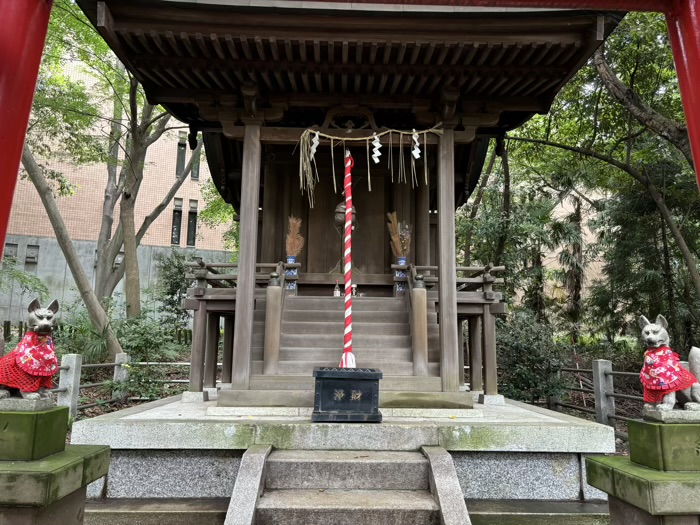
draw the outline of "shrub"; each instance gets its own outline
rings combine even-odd
[[[178,344],[175,338],[175,324],[171,322],[164,322],[141,316],[120,321],[116,323],[117,336],[121,344],[123,351],[130,355],[132,362],[162,362],[175,361],[189,351],[184,345]],[[168,367],[144,365],[140,366],[129,366],[129,373],[128,390],[131,395],[142,398],[155,399],[176,393],[167,383],[157,382],[168,377]]]
[[[511,314],[505,321],[498,319],[497,324],[497,347],[498,351],[500,391],[506,397],[530,402],[534,402],[542,398],[560,395],[563,391],[563,382],[560,378],[558,372],[562,365],[560,346],[555,343],[552,331],[549,327],[536,321],[533,314],[527,310]]]

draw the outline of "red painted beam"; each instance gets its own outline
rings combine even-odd
[[[700,122],[700,0],[682,0],[676,9],[671,11],[666,14],[667,23],[681,92],[692,151],[695,162],[698,185],[700,188]]]
[[[52,4],[52,0],[0,0],[0,251],[0,260],[4,249],[4,245],[15,186],[39,69]]]
[[[492,7],[533,8],[580,9],[622,11],[652,11],[665,12],[675,4],[677,0],[321,0],[336,3],[392,4],[415,5]]]

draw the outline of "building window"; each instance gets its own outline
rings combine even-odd
[[[187,225],[187,246],[195,246],[196,237],[197,221],[197,214],[198,202],[195,200],[189,200],[189,209]]]
[[[30,273],[36,275],[37,271],[39,253],[40,247],[37,245],[28,245],[26,250],[25,257],[25,263],[24,268],[25,272]]]
[[[179,177],[183,171],[185,167],[186,154],[187,142],[187,135],[185,131],[179,131],[179,137],[177,150],[176,173],[176,177]]]
[[[199,179],[200,167],[201,155],[201,151],[197,153],[196,153],[194,158],[192,162],[192,166],[191,177],[194,181]]]
[[[183,200],[180,198],[174,198],[174,204],[172,225],[171,238],[171,244],[176,245],[180,245],[181,228],[182,218],[182,210]]]

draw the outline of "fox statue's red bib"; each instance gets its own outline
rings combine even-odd
[[[667,346],[661,346],[657,348],[648,348],[644,355],[644,364],[639,376],[644,389],[644,403],[661,403],[665,395],[669,393],[688,389],[698,381],[692,374],[681,365],[679,355]]]
[[[23,392],[36,392],[42,387],[52,389],[52,377],[58,370],[58,362],[54,350],[52,338],[46,335],[40,335],[34,332],[27,332],[22,340],[14,350],[0,359],[0,385],[17,389]]]

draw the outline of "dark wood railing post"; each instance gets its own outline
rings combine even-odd
[[[414,281],[410,291],[411,303],[411,326],[413,361],[413,376],[428,376],[428,344],[427,321],[427,292],[425,286],[423,275],[417,275],[413,279],[412,272],[408,272],[408,279]]]
[[[193,331],[189,390],[191,392],[203,392],[205,351],[206,339],[206,325],[207,319],[206,302],[203,298],[207,285],[206,281],[207,271],[206,269],[195,269],[194,274],[196,281],[196,286],[194,290],[194,296],[199,299],[198,303],[198,307],[194,314],[193,325]]]
[[[280,274],[272,271],[266,291],[266,307],[263,364],[263,374],[276,374],[278,370],[281,329],[281,321],[283,292],[280,280]]]

